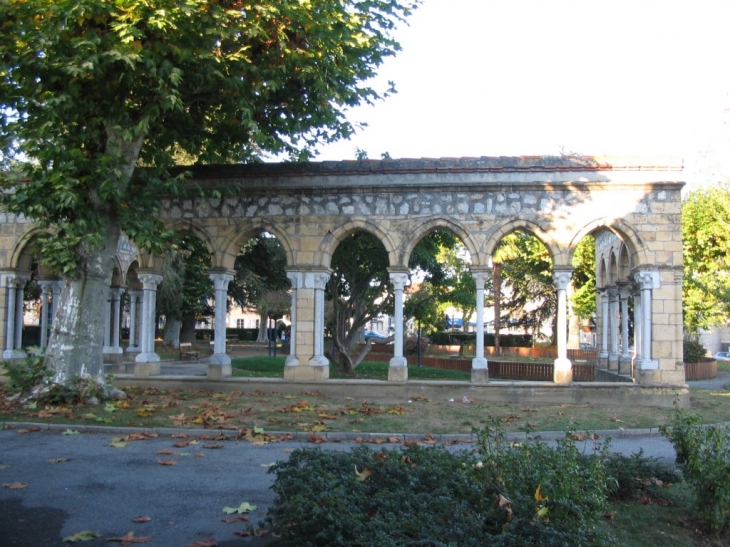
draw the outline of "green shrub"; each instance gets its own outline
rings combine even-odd
[[[705,519],[713,533],[720,535],[730,530],[730,429],[726,426],[698,426],[699,417],[680,408],[675,404],[674,416],[670,427],[661,427],[661,433],[671,441],[677,453],[677,461],[680,465],[686,481],[695,494],[695,508],[700,517]]]
[[[604,461],[606,472],[613,480],[608,482],[608,496],[611,501],[617,501],[634,500],[643,498],[668,500],[668,495],[665,486],[681,482],[682,478],[678,472],[657,459],[644,456],[643,450],[628,456],[616,453],[609,454]]]
[[[419,341],[418,337],[409,337],[404,340],[403,351],[403,355],[418,355]],[[421,356],[426,355],[427,349],[428,351],[429,342],[428,338],[424,337],[421,337],[420,342]]]
[[[697,337],[685,337],[683,344],[683,361],[686,363],[696,363],[703,362],[706,358],[707,351]]]
[[[0,364],[5,370],[8,377],[8,386],[11,391],[17,391],[23,394],[29,393],[33,387],[44,384],[46,380],[53,372],[45,367],[44,357],[41,355],[30,355],[22,360],[12,361],[5,361]]]
[[[541,443],[512,447],[492,435],[482,434],[478,452],[451,453],[442,447],[428,448],[410,445],[400,450],[374,451],[364,445],[346,453],[307,448],[294,451],[287,462],[279,462],[269,470],[277,475],[272,487],[276,497],[267,514],[267,523],[273,533],[281,537],[273,543],[282,546],[376,545],[385,547],[407,545],[436,546],[561,547],[598,546],[611,544],[599,523],[599,513],[606,505],[606,477],[600,458],[582,458],[572,442],[565,440],[556,449]]]

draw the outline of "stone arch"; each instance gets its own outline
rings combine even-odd
[[[10,258],[8,262],[8,267],[12,270],[30,272],[34,258],[36,255],[32,247],[41,233],[40,230],[34,229],[26,232],[20,237],[16,241],[15,245],[10,254]],[[39,269],[44,268],[43,275],[50,276],[54,275],[48,271],[46,267],[39,264]]]
[[[609,285],[615,285],[618,279],[618,263],[616,258],[616,254],[612,248],[609,253],[609,257],[608,282]]]
[[[573,255],[577,246],[585,236],[596,232],[601,229],[605,229],[611,231],[621,240],[627,249],[629,264],[633,266],[639,264],[649,264],[647,249],[641,237],[637,231],[628,223],[624,219],[619,219],[604,217],[593,221],[583,226],[574,236],[569,245],[570,259],[572,261]]]
[[[618,281],[625,281],[629,279],[631,268],[631,262],[629,252],[626,244],[622,241],[619,251],[618,262]]]
[[[561,266],[567,267],[571,263],[565,261],[568,257],[549,233],[544,231],[537,223],[525,218],[515,218],[515,219],[495,227],[486,243],[484,252],[486,257],[491,257],[502,239],[509,234],[516,231],[522,231],[527,232],[536,237],[545,246],[549,253],[553,264],[553,268]]]
[[[211,257],[215,257],[215,251],[214,238],[208,230],[203,226],[191,221],[182,221],[170,224],[166,227],[176,233],[185,234],[191,234],[203,241]]]
[[[235,260],[241,248],[248,240],[262,232],[266,231],[275,236],[285,253],[287,266],[295,263],[293,246],[287,234],[274,224],[265,220],[257,219],[256,221],[252,221],[249,226],[235,225],[235,230],[229,230],[227,234],[218,237],[216,242],[220,251],[220,257],[216,264],[219,267],[231,271],[235,269]]]
[[[445,229],[457,235],[469,252],[473,266],[485,266],[487,265],[478,251],[478,246],[470,233],[457,224],[452,221],[442,217],[437,217],[417,226],[406,236],[404,246],[401,251],[401,255],[399,259],[400,265],[407,266],[412,252],[416,245],[425,237],[430,233],[438,229]]]
[[[598,270],[599,272],[598,277],[596,280],[596,287],[599,288],[605,287],[608,283],[608,268],[606,264],[606,257],[602,255],[596,259],[599,260],[599,266]]]
[[[405,266],[398,262],[399,257],[397,252],[395,243],[392,238],[390,233],[386,232],[380,225],[373,222],[362,219],[352,219],[336,227],[332,228],[324,237],[315,255],[315,264],[327,268],[331,267],[331,262],[332,256],[338,245],[344,238],[353,233],[359,231],[364,231],[374,236],[382,243],[385,248],[389,258],[389,263],[391,267]]]
[[[118,256],[114,256],[114,264],[112,273],[111,284],[112,287],[123,287],[126,283],[126,274],[120,260]]]

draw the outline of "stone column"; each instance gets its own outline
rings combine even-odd
[[[618,334],[619,300],[618,288],[616,286],[608,287],[609,309],[609,370],[618,371],[618,366],[619,355]]]
[[[213,379],[220,379],[232,376],[231,360],[226,351],[226,327],[227,305],[227,290],[229,282],[234,278],[233,274],[227,271],[216,271],[209,274],[210,279],[214,282],[215,288],[215,325],[214,352],[210,359],[208,370],[208,378]]]
[[[40,327],[41,331],[40,348],[42,350],[46,348],[48,343],[49,327],[49,320],[51,311],[50,308],[50,299],[49,297],[50,293],[53,289],[55,282],[47,280],[38,280],[38,283],[41,289],[42,311],[40,319]]]
[[[554,362],[554,382],[560,384],[568,384],[572,382],[572,363],[567,357],[567,290],[572,274],[572,270],[554,270],[553,275],[553,281],[557,290],[557,330],[556,334],[558,357]]]
[[[292,289],[290,318],[291,320],[291,330],[289,339],[290,347],[290,354],[286,357],[285,366],[298,366],[300,363],[296,355],[297,347],[297,309],[298,305],[297,298],[297,292],[302,283],[302,273],[297,271],[287,271],[287,276],[290,281]]]
[[[601,349],[599,354],[599,358],[603,364],[605,359],[605,367],[608,368],[608,359],[609,355],[608,348],[609,318],[609,306],[608,293],[605,288],[598,289],[601,306]]]
[[[313,354],[308,363],[310,366],[323,367],[329,367],[329,361],[324,354],[324,290],[330,276],[329,272],[313,272],[311,275],[314,291],[314,313]],[[327,371],[327,376],[329,375],[329,371]]]
[[[129,353],[141,353],[141,348],[138,342],[139,332],[138,325],[139,327],[140,310],[138,305],[141,301],[143,292],[139,291],[128,291],[130,302],[130,321],[129,344],[126,350]]]
[[[405,382],[408,378],[408,373],[407,360],[403,355],[403,334],[404,329],[403,312],[403,292],[408,280],[408,273],[400,271],[391,271],[389,274],[390,280],[394,287],[394,357],[389,361],[388,381],[395,382]]]
[[[110,288],[108,297],[105,303],[104,328],[103,353],[108,353],[111,345],[111,321],[113,305],[113,298],[111,293],[112,291]]]
[[[3,359],[23,358],[27,355],[22,351],[23,293],[23,288],[28,278],[25,276],[13,273],[3,275],[3,284],[6,288],[7,294],[5,346],[3,353]]]
[[[476,289],[476,352],[475,356],[472,360],[471,382],[477,384],[487,384],[489,379],[488,366],[488,362],[484,355],[484,321],[483,317],[484,307],[484,290],[485,282],[489,274],[489,270],[481,270],[473,269],[471,273],[475,281]]]
[[[620,375],[625,368],[630,367],[631,357],[629,350],[629,308],[628,304],[629,294],[629,288],[628,283],[618,283],[621,323],[621,341],[620,348],[621,352],[619,358],[618,371]]]
[[[640,371],[653,370],[658,369],[658,361],[652,358],[652,290],[659,287],[659,276],[657,272],[640,272],[635,275],[635,279],[641,291],[641,302],[642,314],[640,319],[641,323],[641,351],[640,356],[636,361],[636,370]]]
[[[642,322],[643,308],[642,304],[641,291],[639,287],[635,285],[633,294],[634,302],[634,361],[638,360],[641,354],[642,335],[641,337],[642,329]]]
[[[122,288],[113,286],[110,290],[110,304],[106,321],[107,323],[105,335],[108,340],[105,344],[103,351],[105,355],[105,360],[116,365],[121,365],[123,358],[123,350],[120,345],[120,328],[121,300]]]
[[[142,311],[140,335],[140,342],[141,352],[135,357],[134,376],[145,376],[158,375],[160,372],[160,357],[155,351],[155,334],[156,300],[156,291],[163,278],[161,275],[150,273],[139,273],[138,276],[143,286],[142,307]]]

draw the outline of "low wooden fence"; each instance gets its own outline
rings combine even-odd
[[[697,363],[685,363],[685,377],[687,381],[696,380],[711,379],[717,377],[718,368],[717,361],[713,359],[710,359],[705,361]]]

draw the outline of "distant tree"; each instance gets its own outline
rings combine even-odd
[[[730,318],[730,183],[726,182],[715,186],[698,189],[689,192],[683,202],[682,223],[684,265],[683,297],[684,325],[688,334],[694,334],[700,329],[708,329],[726,323]]]
[[[21,176],[0,169],[1,197],[7,210],[34,220],[45,232],[42,259],[66,280],[45,362],[54,369],[53,382],[65,384],[83,373],[103,382],[102,356],[105,304],[120,236],[123,232],[140,248],[157,253],[163,249],[165,231],[155,215],[162,195],[181,194],[184,175],[173,176],[170,169],[181,151],[202,163],[254,161],[271,152],[305,160],[314,145],[349,137],[354,129],[344,116],[348,108],[379,99],[381,95],[363,82],[374,76],[381,63],[400,48],[391,36],[395,25],[409,14],[417,2],[393,0],[320,0],[313,2],[270,0],[5,0],[0,5],[0,161],[21,171]]]
[[[571,280],[574,290],[571,301],[573,313],[581,319],[588,319],[592,317],[596,310],[596,284],[595,237],[588,235],[582,239],[575,250],[572,264],[574,269],[572,275]]]
[[[163,280],[158,288],[157,301],[157,313],[165,316],[164,343],[177,348],[180,342],[190,342],[194,340],[196,322],[212,315],[213,311],[210,303],[214,298],[214,287],[207,273],[211,265],[211,259],[207,248],[201,240],[192,234],[182,234],[174,245],[169,248],[164,261]]]
[[[503,238],[497,254],[501,260],[501,273],[502,281],[500,309],[505,311],[509,324],[521,326],[539,337],[543,325],[552,324],[552,338],[554,338],[557,303],[557,295],[552,279],[553,272],[552,261],[547,249],[537,237],[524,231],[518,231],[509,234]]]

